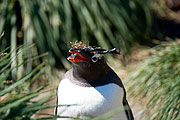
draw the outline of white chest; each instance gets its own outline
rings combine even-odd
[[[123,100],[124,92],[122,88],[115,84],[108,84],[103,86],[93,87],[83,87],[76,85],[72,83],[67,79],[63,79],[60,83],[59,85],[58,92],[58,105],[72,105],[67,107],[68,106],[59,107],[57,113],[58,115],[63,116],[67,116],[76,117],[85,118],[88,116],[96,117],[106,113],[112,110],[123,106],[122,102]],[[121,117],[126,117],[125,114],[125,112],[123,110]]]

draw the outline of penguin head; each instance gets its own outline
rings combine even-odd
[[[71,47],[68,52],[68,55],[67,60],[71,62],[76,64],[81,63],[93,63],[91,64],[101,62],[104,60],[103,54],[110,53],[114,53],[119,54],[120,52],[119,50],[115,48],[108,50],[102,49],[101,47],[91,46],[86,46],[88,45],[81,43],[83,42],[75,43],[77,42],[73,43]]]

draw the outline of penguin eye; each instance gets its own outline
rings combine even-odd
[[[102,59],[102,55],[100,54],[95,54],[91,57],[91,61],[95,63],[96,62],[97,62]]]
[[[98,58],[95,56],[94,55],[91,59],[93,63],[94,61],[94,63],[98,61]]]

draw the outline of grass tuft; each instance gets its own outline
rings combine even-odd
[[[178,118],[180,114],[180,44],[178,43],[167,43],[169,44],[162,45],[156,48],[155,52],[156,54],[150,57],[140,64],[138,66],[133,72],[130,77],[126,78],[131,82],[128,82],[129,86],[130,86],[128,91],[131,93],[130,96],[139,97],[145,101],[146,103],[146,107],[145,109],[146,113],[150,112],[150,116],[154,117],[150,119],[163,120],[174,120]]]

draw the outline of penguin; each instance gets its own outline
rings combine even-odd
[[[126,92],[121,80],[113,70],[109,67],[104,58],[103,54],[112,53],[120,54],[119,50],[115,48],[110,50],[105,50],[100,47],[92,46],[87,46],[81,42],[79,43],[73,43],[71,48],[69,49],[68,54],[67,60],[72,63],[72,68],[66,72],[59,84],[57,92],[57,101],[55,109],[55,116],[61,116],[61,118],[57,118],[57,120],[70,120],[74,118],[87,119],[101,116],[107,113],[122,107],[121,111],[111,117],[110,120],[134,120],[133,114],[129,105],[126,98]]]

